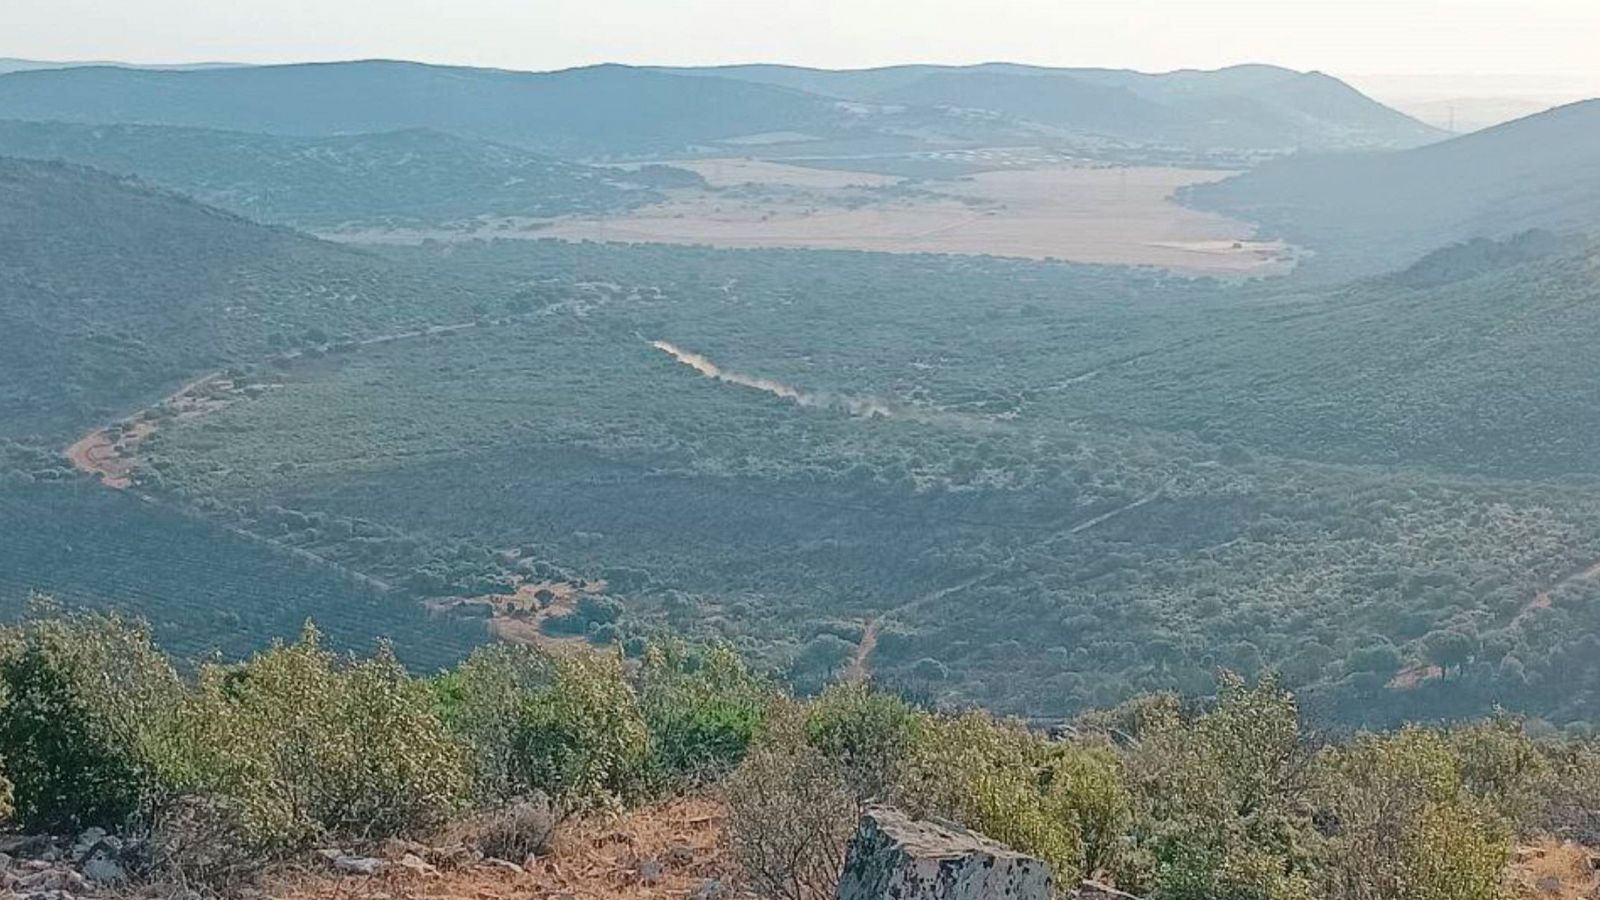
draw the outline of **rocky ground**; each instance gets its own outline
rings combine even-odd
[[[255,885],[224,890],[223,895],[264,900],[485,900],[536,897],[569,900],[608,898],[695,900],[738,900],[724,839],[726,808],[713,798],[683,798],[626,813],[567,820],[556,829],[546,852],[514,860],[492,858],[446,835],[430,843],[390,841],[372,848],[323,848],[293,862],[274,867]],[[136,877],[146,853],[140,845],[93,830],[71,839],[30,836],[0,837],[0,900],[129,900],[133,898],[196,900],[219,894]]]

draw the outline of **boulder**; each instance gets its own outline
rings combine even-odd
[[[849,844],[837,894],[838,900],[1049,900],[1053,897],[1052,874],[1047,863],[1016,851],[952,823],[914,820],[888,807],[869,807],[864,813]]]

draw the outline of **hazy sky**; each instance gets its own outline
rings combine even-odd
[[[383,57],[544,70],[605,61],[668,64],[775,61],[824,66],[859,66],[908,61],[969,62],[1001,59],[1045,64],[1111,66],[1155,70],[1261,61],[1347,76],[1465,74],[1533,76],[1538,83],[1569,83],[1600,95],[1600,0],[0,0],[0,56],[164,62],[223,60],[256,62]]]

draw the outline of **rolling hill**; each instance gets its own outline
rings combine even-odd
[[[512,291],[469,282],[438,283],[426,272],[284,229],[263,226],[180,196],[89,169],[61,164],[0,158],[0,437],[39,437],[52,442],[149,402],[205,370],[258,359],[268,353],[335,339],[469,320],[491,300],[502,302]]]
[[[857,71],[829,71],[765,65],[688,69],[640,68],[612,65],[539,73],[375,61],[353,62],[168,71],[105,66],[22,71],[0,76],[0,118],[194,127],[312,137],[425,128],[566,157],[633,157],[738,148],[739,154],[780,155],[802,145],[809,155],[836,153],[900,153],[1023,143],[1090,153],[1134,145],[1203,153],[1272,154],[1300,148],[1333,149],[1416,146],[1441,134],[1380,104],[1327,76],[1262,66],[1157,75],[1101,70],[1050,69],[1007,64],[970,67],[909,66]]]
[[[1124,70],[1049,68],[1000,63],[973,66],[907,66],[841,71],[758,65],[672,70],[777,85],[858,102],[979,109],[1053,128],[1136,141],[1219,149],[1288,150],[1298,148],[1335,149],[1414,146],[1441,138],[1445,134],[1388,108],[1330,76],[1261,65],[1238,66],[1214,71],[1185,70],[1155,75]]]
[[[851,123],[834,101],[781,88],[730,80],[690,80],[674,75],[613,65],[546,73],[436,66],[394,61],[350,62],[175,71],[93,67],[16,72],[0,77],[0,118],[91,123],[159,124],[303,136],[323,136],[427,128],[565,156],[622,155],[678,150],[712,141],[778,130],[836,130]]]
[[[1404,266],[1442,245],[1478,237],[1502,237],[1532,228],[1592,231],[1600,216],[1600,99],[1570,105],[1445,142],[1400,152],[1338,156],[1312,156],[1284,159],[1222,182],[1192,187],[1184,195],[1192,205],[1260,223],[1269,233],[1313,249],[1318,255],[1302,264],[1305,274],[1337,279]]]
[[[66,161],[140,178],[257,220],[312,228],[346,225],[442,225],[484,216],[542,218],[575,213],[600,213],[626,209],[659,198],[641,186],[620,182],[617,172],[573,164],[514,147],[420,129],[377,134],[306,138],[176,127],[0,121],[0,156]]]

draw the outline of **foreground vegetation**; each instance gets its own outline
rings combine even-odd
[[[1393,898],[1487,900],[1498,896],[1513,839],[1537,833],[1592,838],[1600,781],[1600,747],[1588,741],[1533,736],[1508,717],[1436,730],[1416,727],[1329,739],[1304,730],[1294,698],[1270,675],[1252,683],[1225,673],[1216,696],[1200,704],[1157,693],[1084,716],[1054,737],[978,711],[934,710],[859,685],[837,684],[810,701],[794,700],[751,671],[729,648],[657,644],[636,664],[607,653],[548,654],[508,644],[482,649],[455,669],[413,678],[386,653],[343,657],[324,649],[315,630],[238,663],[181,667],[155,647],[143,626],[117,617],[74,614],[32,619],[0,633],[0,743],[10,824],[19,830],[64,832],[101,825],[150,838],[149,876],[221,886],[246,878],[264,863],[332,843],[371,844],[390,836],[428,837],[446,823],[543,794],[563,814],[711,788],[728,797],[732,846],[750,887],[765,895],[808,900],[830,896],[839,850],[867,801],[892,802],[918,815],[947,817],[1049,860],[1065,885],[1091,875],[1157,898]]]
[[[1211,694],[1216,670],[1278,671],[1314,721],[1356,727],[1482,716],[1499,706],[1580,730],[1600,716],[1600,496],[1588,438],[1599,425],[1595,249],[1547,235],[1447,249],[1404,272],[1319,292],[1186,280],[1147,271],[963,258],[504,242],[368,251],[332,246],[75,167],[0,163],[0,309],[0,517],[22,536],[0,545],[0,608],[14,614],[38,590],[147,616],[163,640],[185,653],[249,654],[316,613],[333,647],[362,649],[386,633],[402,661],[425,668],[451,664],[485,633],[480,623],[425,617],[418,608],[573,587],[572,608],[514,623],[523,630],[634,648],[662,634],[727,641],[807,694],[848,669],[949,702],[1056,719],[1156,691]],[[131,496],[111,497],[64,467],[59,452],[92,428],[132,471]],[[711,380],[654,346],[659,339],[705,355],[744,381]],[[214,371],[186,413],[158,398]]]

